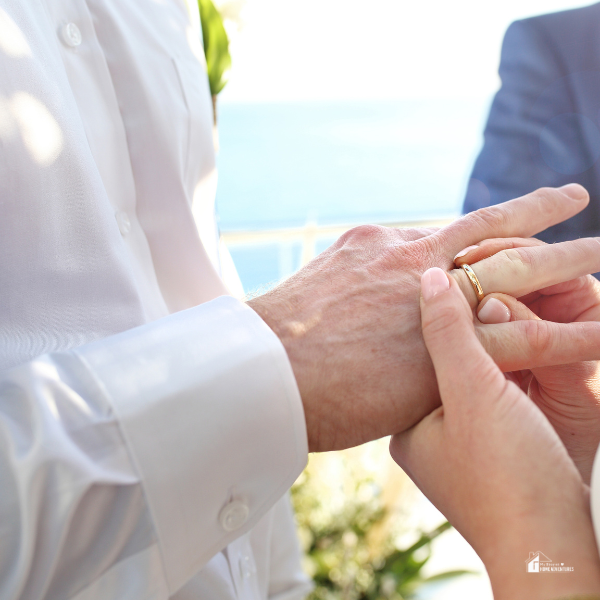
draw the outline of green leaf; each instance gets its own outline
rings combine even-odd
[[[404,550],[397,550],[387,557],[386,562],[382,570],[384,570],[397,563],[405,563],[409,562],[415,552],[421,548],[429,544],[440,535],[447,530],[451,528],[451,523],[445,522],[431,532],[422,534],[418,541],[408,548]],[[423,561],[424,564],[427,561]]]
[[[478,575],[479,573],[475,571],[467,570],[450,570],[452,571],[443,572],[429,577],[423,580],[428,583],[430,582],[442,581],[466,575]]]
[[[211,0],[198,0],[201,22],[204,47],[211,95],[215,96],[220,93],[227,83],[227,78],[231,63],[231,58],[229,50],[229,40],[223,24],[223,19]]]

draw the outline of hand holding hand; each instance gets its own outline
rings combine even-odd
[[[523,390],[542,410],[556,430],[578,468],[585,482],[589,484],[593,462],[600,440],[600,364],[596,361],[580,361],[553,367],[541,367],[530,370],[517,371],[512,374]],[[584,276],[561,284],[550,286],[520,298],[494,293],[488,295],[477,308],[479,319],[485,323],[517,323],[521,326],[540,319],[557,323],[567,323],[600,322],[600,283],[593,276]],[[495,239],[487,240],[458,259],[456,264],[469,263],[477,273],[479,261],[511,248],[513,252],[530,253],[530,261],[543,263],[543,254],[548,247],[543,242],[533,239]],[[552,323],[548,323],[547,345],[554,345],[571,351],[574,361],[579,352],[577,337],[567,338],[551,334]],[[499,325],[496,329],[486,327],[488,336],[508,327]],[[573,260],[588,260],[584,253],[581,257],[574,256]],[[537,322],[536,335],[541,331]],[[581,337],[587,334],[582,328]],[[596,240],[586,240],[598,244]],[[549,271],[554,265],[548,265]]]
[[[345,448],[407,429],[434,409],[440,401],[432,366],[422,338],[419,308],[420,275],[434,265],[450,271],[455,253],[469,245],[491,237],[530,236],[579,212],[588,202],[587,192],[574,184],[558,190],[544,189],[519,199],[472,213],[439,230],[398,230],[373,226],[358,227],[350,231],[298,273],[268,293],[248,302],[281,339],[291,362],[304,404],[310,451],[321,451]],[[546,347],[544,337],[533,333],[534,327],[514,327],[503,341],[486,335],[485,328],[477,327],[483,343],[504,370],[530,367],[534,356],[537,366],[565,362],[560,348]],[[553,272],[548,285],[600,269],[600,250],[599,246],[585,263],[557,258],[555,262],[563,266]],[[546,271],[544,265],[532,265],[531,270],[518,273],[497,291],[512,293],[517,285],[523,292],[533,292]],[[579,345],[578,359],[600,358],[600,325],[586,324],[586,335]],[[561,336],[582,338],[578,325],[562,325]],[[499,259],[493,257],[479,265],[491,277]],[[519,348],[519,354],[508,351],[511,347]]]
[[[422,276],[421,316],[424,340],[433,362],[443,404],[410,430],[393,438],[390,447],[392,455],[421,489],[472,545],[484,562],[489,572],[496,600],[543,600],[569,594],[598,593],[600,589],[600,564],[588,508],[586,487],[556,433],[540,411],[515,384],[508,380],[483,348],[475,333],[470,306],[453,278],[434,267]],[[573,573],[548,573],[534,577],[526,573],[524,562],[532,550],[540,550],[556,561],[576,566]]]

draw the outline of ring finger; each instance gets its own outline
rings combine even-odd
[[[485,294],[496,293],[505,293],[517,298],[546,287],[574,279],[583,275],[600,271],[600,240],[596,238],[583,238],[577,240],[549,245],[534,245],[526,247],[510,248],[501,251],[472,265],[471,266]],[[456,280],[472,308],[476,307],[478,303],[474,288],[463,269],[459,268],[450,273]]]

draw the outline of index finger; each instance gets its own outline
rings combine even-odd
[[[585,208],[589,201],[589,195],[583,187],[577,184],[569,184],[560,188],[541,188],[520,198],[497,205],[487,207],[468,214],[450,224],[431,236],[451,257],[468,246],[489,238],[512,237],[528,238],[575,215]]]

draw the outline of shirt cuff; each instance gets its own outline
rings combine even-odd
[[[223,297],[76,350],[105,393],[118,418],[133,461],[140,474],[161,547],[162,557],[170,593],[174,593],[230,542],[250,529],[290,487],[306,464],[308,449],[303,406],[290,363],[281,342],[253,310],[231,297]]]

